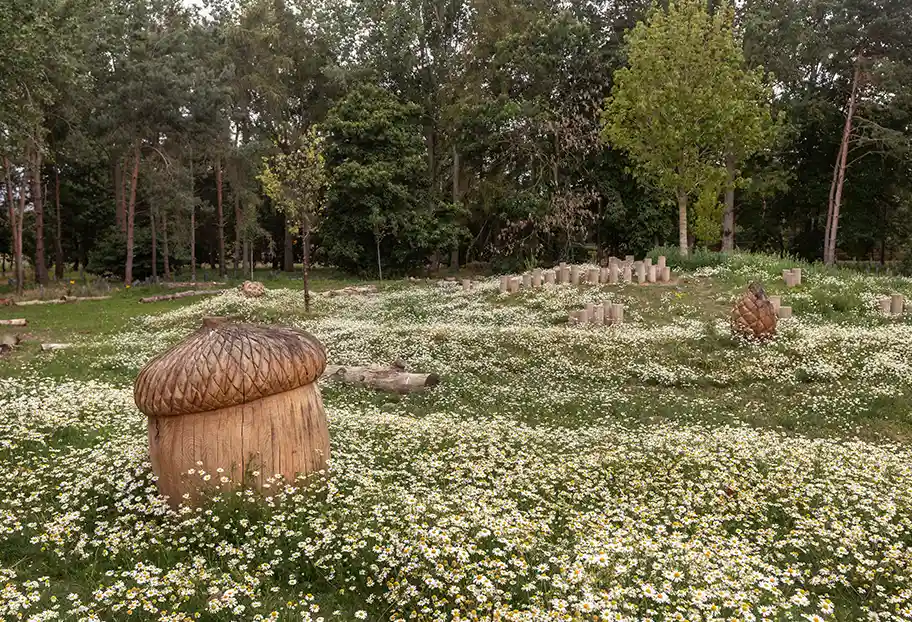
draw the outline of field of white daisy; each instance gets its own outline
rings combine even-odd
[[[272,287],[261,300],[230,293],[202,299],[139,306],[133,298],[15,310],[37,331],[74,344],[69,350],[43,353],[28,345],[0,364],[0,617],[4,620],[632,620],[912,620],[912,315],[886,317],[876,299],[895,291],[912,299],[912,279],[877,277],[804,265],[804,284],[786,291],[780,270],[791,265],[768,257],[736,256],[721,264],[677,273],[675,285],[557,286],[507,296],[499,293],[497,278],[478,279],[471,293],[447,281],[386,283],[376,295],[315,296],[314,313],[305,316],[300,290]],[[148,459],[145,420],[133,405],[132,378],[147,360],[196,329],[210,315],[303,327],[325,343],[331,363],[346,365],[405,360],[414,370],[439,373],[441,384],[425,393],[399,397],[334,383],[322,385],[332,444],[330,477],[307,490],[275,482],[272,494],[224,493],[197,509],[172,510],[157,494]],[[730,337],[727,316],[732,300],[754,279],[795,309],[773,342],[761,346]],[[607,299],[627,304],[623,326],[576,327],[566,324],[568,311]]]

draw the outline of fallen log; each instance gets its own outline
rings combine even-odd
[[[89,301],[106,300],[111,298],[111,296],[90,296],[84,297],[68,296],[64,296],[58,299],[42,300],[28,300],[15,303],[16,306],[46,305],[49,304],[64,304],[85,301]]]
[[[16,326],[18,327],[27,326],[28,323],[26,319],[5,319],[0,321],[0,325],[9,326]]]
[[[376,285],[370,284],[372,285],[358,286],[351,286],[322,292],[322,296],[331,297],[342,295],[365,295],[379,292]]]
[[[187,297],[207,295],[216,295],[224,293],[225,290],[191,290],[174,294],[146,297],[140,299],[139,303],[148,303],[173,300]]]
[[[170,289],[173,289],[185,287],[206,287],[210,288],[216,286],[225,285],[225,282],[166,282],[168,281],[159,283],[160,286]]]
[[[73,344],[65,343],[49,343],[45,344],[41,344],[41,351],[53,351],[65,349],[70,348]]]
[[[336,380],[350,384],[369,387],[373,389],[403,394],[420,391],[439,384],[439,376],[432,374],[411,373],[403,370],[399,366],[387,367],[376,365],[365,367],[349,367],[333,365],[328,365],[322,376],[328,379]]]

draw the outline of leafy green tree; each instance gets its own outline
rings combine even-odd
[[[724,154],[747,156],[761,144],[763,118],[770,115],[763,101],[764,90],[759,74],[743,70],[743,58],[732,31],[732,13],[724,4],[709,15],[703,2],[695,0],[677,0],[669,3],[668,9],[654,8],[645,22],[638,24],[627,36],[628,66],[614,73],[615,83],[603,114],[603,135],[608,143],[624,150],[629,154],[639,178],[668,192],[677,200],[680,250],[684,256],[688,251],[688,199],[709,187],[719,187],[726,177]],[[737,140],[733,137],[744,130],[747,124],[750,137]],[[728,176],[734,180],[734,165],[730,165]]]
[[[310,239],[311,233],[319,221],[323,206],[326,181],[325,162],[323,152],[324,139],[316,126],[312,126],[309,131],[301,135],[297,146],[288,154],[280,153],[264,160],[264,165],[259,177],[265,191],[275,206],[285,214],[288,222],[300,230],[303,253],[303,272],[305,303],[305,311],[310,312],[310,298],[308,278],[310,255]]]
[[[426,147],[422,134],[418,106],[401,102],[387,90],[363,83],[351,92],[330,111],[325,127],[327,133],[326,158],[329,183],[325,217],[321,227],[322,245],[330,263],[353,272],[364,272],[367,266],[376,261],[378,277],[382,278],[384,257],[389,268],[397,271],[420,265],[431,253],[447,220],[444,207],[429,200]]]

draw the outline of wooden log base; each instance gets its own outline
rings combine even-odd
[[[191,291],[180,292],[175,294],[154,296],[141,298],[139,302],[142,303],[149,303],[167,301],[189,297],[208,295],[218,295],[223,293],[227,290],[189,290]]]

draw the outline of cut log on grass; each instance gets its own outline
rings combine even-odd
[[[12,326],[23,327],[28,325],[27,319],[4,319],[0,321],[0,325],[7,326]]]
[[[149,303],[173,300],[188,297],[208,295],[216,295],[224,293],[225,290],[192,290],[174,294],[154,296],[142,298],[140,299],[140,303]]]
[[[41,344],[41,351],[53,351],[66,349],[71,347],[73,344],[65,343],[49,343],[45,344]]]
[[[191,287],[205,287],[210,288],[225,285],[225,282],[163,282],[159,284],[164,288],[173,289]]]
[[[111,298],[111,296],[90,296],[84,297],[68,296],[64,296],[58,299],[42,300],[33,300],[21,301],[15,304],[19,306],[46,305],[51,304],[65,304],[86,301],[91,301],[106,300]]]
[[[349,367],[345,366],[328,365],[323,375],[324,378],[360,386],[365,386],[373,389],[403,394],[420,391],[435,386],[439,383],[439,377],[435,374],[412,373],[402,370],[400,366],[385,367],[378,365]]]
[[[364,286],[351,286],[339,289],[331,290],[322,293],[323,296],[332,297],[342,295],[365,295],[379,292],[376,285],[366,285]]]

